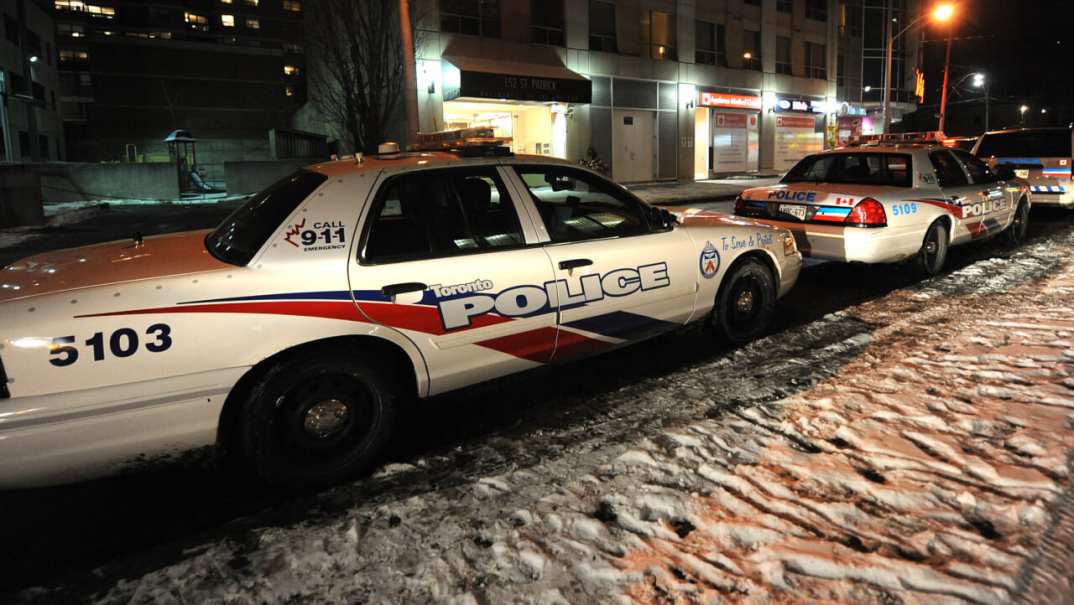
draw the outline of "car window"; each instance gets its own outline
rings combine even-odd
[[[930,154],[930,159],[937,174],[938,184],[942,187],[955,187],[968,185],[969,181],[962,167],[956,159],[948,151],[935,151]]]
[[[976,155],[980,157],[1023,158],[1057,157],[1070,158],[1072,154],[1072,134],[1070,129],[1051,129],[1047,130],[1025,130],[1006,132],[989,133],[984,135],[978,148]]]
[[[447,256],[522,246],[524,240],[517,214],[494,168],[421,171],[394,177],[382,186],[368,218],[362,260],[374,264]]]
[[[983,184],[996,182],[996,177],[987,166],[980,160],[968,153],[962,150],[952,150],[952,152],[962,163],[968,173],[973,184]]]
[[[645,206],[619,187],[595,175],[562,167],[551,166],[547,167],[515,167],[528,189],[553,242],[560,242],[636,235],[649,232]]]
[[[247,264],[286,218],[315,190],[328,178],[319,173],[302,170],[283,178],[252,197],[223,221],[205,240],[206,247],[213,256],[222,261],[242,266]]]
[[[912,157],[907,154],[863,152],[859,153],[840,153],[820,154],[806,157],[787,173],[781,182],[788,183],[810,182],[819,183],[835,183],[907,187],[912,186]]]

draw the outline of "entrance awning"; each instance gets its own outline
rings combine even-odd
[[[545,63],[510,61],[458,55],[445,55],[443,68],[444,100],[449,101],[460,97],[530,101],[576,103],[590,103],[592,94],[590,81],[583,76],[570,70],[561,63]]]

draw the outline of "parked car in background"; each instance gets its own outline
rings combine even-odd
[[[1071,169],[1074,158],[1072,151],[1072,129],[1068,127],[1030,128],[987,132],[981,136],[973,150],[974,154],[994,169],[1000,166],[1010,167],[1018,177],[1027,180],[1029,187],[1029,198],[1033,204],[1058,206],[1066,208],[1074,206],[1074,186]]]

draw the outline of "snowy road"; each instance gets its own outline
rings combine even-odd
[[[1073,438],[1074,314],[1067,303],[1074,288],[1074,236],[1064,214],[1034,215],[1034,240],[1016,252],[981,245],[954,253],[952,273],[922,285],[898,270],[825,265],[808,269],[793,296],[781,304],[782,332],[739,351],[716,350],[702,331],[671,336],[599,358],[436,399],[415,410],[389,464],[372,478],[307,497],[275,498],[193,467],[5,497],[3,534],[6,587],[42,586],[18,595],[27,601],[182,602],[276,602],[307,599],[340,602],[714,602],[997,603],[1011,601],[1049,526],[1048,504],[1069,487],[1068,458]]]

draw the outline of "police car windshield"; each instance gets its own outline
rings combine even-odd
[[[783,177],[782,183],[823,183],[905,187],[912,186],[912,157],[907,154],[868,152],[856,152],[854,153],[837,153],[808,156],[802,160]]]
[[[208,250],[216,259],[244,267],[280,225],[327,177],[321,174],[307,171],[299,171],[275,183],[252,197],[226,219],[217,229],[207,236],[205,243]]]
[[[1070,158],[1072,154],[1072,134],[1070,129],[1053,129],[1049,130],[1030,130],[990,133],[984,134],[976,155],[980,157],[1019,158],[1038,158],[1042,157],[1055,158]]]

